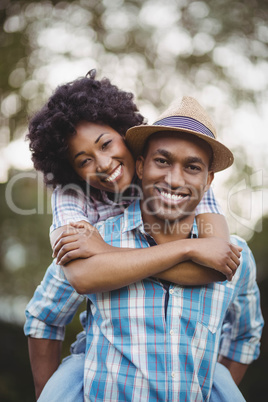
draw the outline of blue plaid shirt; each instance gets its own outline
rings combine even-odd
[[[222,282],[200,287],[183,287],[171,284],[168,288],[160,282],[151,278],[141,281],[115,291],[87,295],[89,302],[89,312],[86,325],[87,341],[85,364],[84,386],[85,400],[106,401],[149,401],[208,400],[211,392],[214,371],[218,353],[236,361],[247,364],[258,357],[260,340],[263,323],[260,307],[259,292],[256,282],[256,271],[254,259],[246,243],[238,237],[232,237],[232,242],[243,247],[241,263],[232,282]],[[25,331],[28,336],[31,332],[31,323],[37,320],[45,321],[51,326],[65,325],[72,317],[81,296],[71,292],[64,275],[58,276],[53,265],[28,307]],[[150,246],[144,233],[139,202],[135,202],[128,207],[123,214],[96,225],[106,242],[115,246],[141,248]]]
[[[200,287],[184,287],[171,285],[167,288],[158,281],[150,278],[112,292],[93,294],[89,295],[91,313],[89,317],[87,336],[88,338],[85,365],[85,393],[87,400],[142,401],[160,400],[165,401],[192,400],[207,400],[210,394],[218,352],[241,363],[248,363],[259,355],[259,341],[263,323],[259,303],[259,293],[255,279],[255,264],[251,253],[242,240],[233,237],[234,243],[243,244],[244,248],[242,262],[232,282],[217,283]],[[144,233],[139,203],[135,202],[122,215],[96,225],[100,233],[106,242],[115,246],[139,248],[148,247],[148,243]],[[228,319],[224,320],[228,311]]]
[[[48,268],[44,279],[36,291],[33,300],[29,303],[30,311],[26,310],[27,320],[27,325],[29,325],[29,333],[32,337],[50,339],[63,340],[65,333],[65,325],[71,321],[78,307],[86,297],[78,295],[65,278],[62,269],[53,262]],[[100,221],[103,221],[111,217],[121,214],[128,205],[132,202],[130,198],[118,203],[110,200],[105,192],[101,190],[99,199],[94,198],[94,196],[85,194],[80,187],[76,186],[69,188],[66,185],[63,189],[59,186],[53,192],[51,200],[53,216],[53,221],[50,230],[51,232],[57,228],[70,223],[84,220],[93,225]],[[204,195],[196,209],[196,215],[206,213],[224,214],[214,195],[213,190],[210,188]],[[46,292],[43,287],[48,283],[54,283],[58,285]],[[80,314],[80,319],[83,326],[86,318],[86,311]],[[58,306],[62,306],[65,302],[63,311],[58,311]],[[134,191],[131,198],[137,197]],[[59,304],[57,297],[62,301]],[[52,304],[53,308],[49,311]]]

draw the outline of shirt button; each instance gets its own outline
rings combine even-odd
[[[174,331],[172,330],[170,330],[170,335],[173,335],[174,333]]]
[[[174,289],[170,289],[170,294],[173,294],[174,293]]]
[[[175,376],[175,372],[172,372],[171,375],[173,379]]]

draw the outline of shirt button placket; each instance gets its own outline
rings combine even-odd
[[[169,295],[173,295],[174,293],[174,289],[170,289],[169,293],[171,294]],[[175,378],[175,373],[173,370],[171,373],[171,377],[174,378]],[[171,328],[170,333],[171,336],[174,335],[174,330],[172,329]]]

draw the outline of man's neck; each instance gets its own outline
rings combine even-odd
[[[165,243],[177,240],[185,239],[190,237],[194,220],[195,215],[194,214],[182,218],[175,221],[169,221],[168,219],[162,220],[156,218],[152,215],[147,216],[142,210],[142,215],[144,227],[146,233],[153,237],[157,244]]]

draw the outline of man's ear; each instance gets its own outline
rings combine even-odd
[[[214,173],[213,171],[209,171],[208,174],[207,179],[207,183],[205,187],[205,192],[209,190],[207,189],[209,189],[214,178]]]
[[[144,162],[144,158],[141,156],[139,156],[136,161],[136,172],[139,179],[141,180],[143,176]]]

